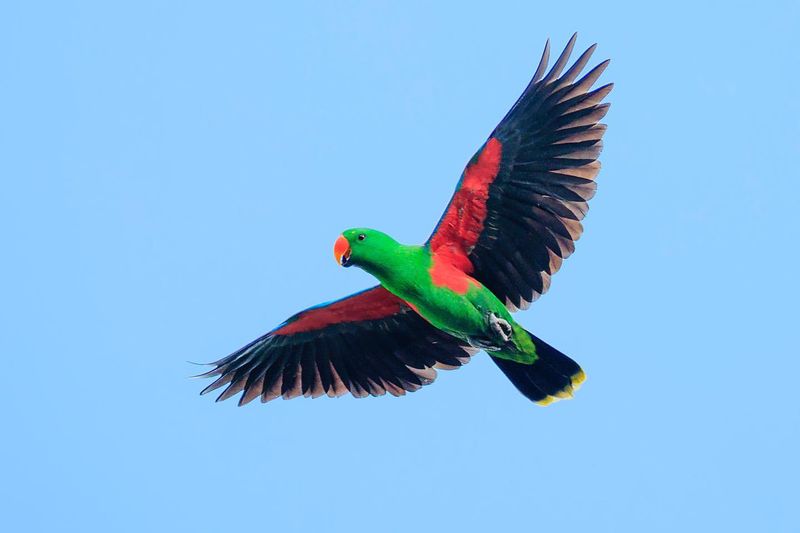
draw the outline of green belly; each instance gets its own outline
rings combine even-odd
[[[472,336],[485,335],[487,326],[486,319],[479,308],[465,295],[459,295],[447,289],[440,289],[436,288],[432,291],[431,298],[419,299],[409,302],[414,305],[418,313],[430,323],[436,327],[460,338],[466,339]]]

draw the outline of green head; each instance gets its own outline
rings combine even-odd
[[[400,244],[391,237],[379,231],[367,228],[355,228],[344,231],[337,239],[334,246],[334,255],[340,266],[347,267],[354,265],[369,270],[380,267],[393,258]]]

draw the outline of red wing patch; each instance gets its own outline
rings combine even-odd
[[[467,256],[478,241],[487,215],[487,202],[489,195],[489,187],[499,172],[502,159],[502,143],[495,138],[491,138],[486,143],[474,162],[470,163],[465,170],[462,181],[430,242],[430,249],[435,252],[446,245],[452,249],[447,252],[455,263],[463,264],[465,260],[469,268],[464,272],[471,272],[472,268]],[[460,254],[463,258],[455,258]]]
[[[432,254],[432,264],[429,271],[432,283],[437,286],[441,287],[445,287],[461,295],[466,294],[470,286],[476,284],[475,280],[465,272],[472,272],[472,265],[466,255],[455,247],[451,245],[449,246],[444,246]]]
[[[404,307],[405,303],[382,287],[379,286],[323,306],[308,309],[299,313],[284,325],[273,331],[273,335],[290,335],[317,330],[336,324],[382,319],[400,312]]]

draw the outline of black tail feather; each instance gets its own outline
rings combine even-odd
[[[533,364],[524,364],[491,355],[492,359],[521,393],[529,399],[542,405],[546,405],[560,399],[571,397],[585,379],[585,374],[579,365],[573,360],[535,336],[529,333],[531,338],[535,345],[538,358]]]

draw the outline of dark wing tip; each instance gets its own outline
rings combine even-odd
[[[542,84],[546,84],[556,79],[561,73],[568,62],[574,48],[577,37],[577,32],[572,35],[572,36],[554,64],[547,76],[542,80]]]
[[[530,85],[532,85],[539,81],[539,80],[544,74],[546,70],[547,66],[549,62],[550,46],[550,41],[549,37],[546,41],[545,45],[540,61],[534,74],[531,81]]]

